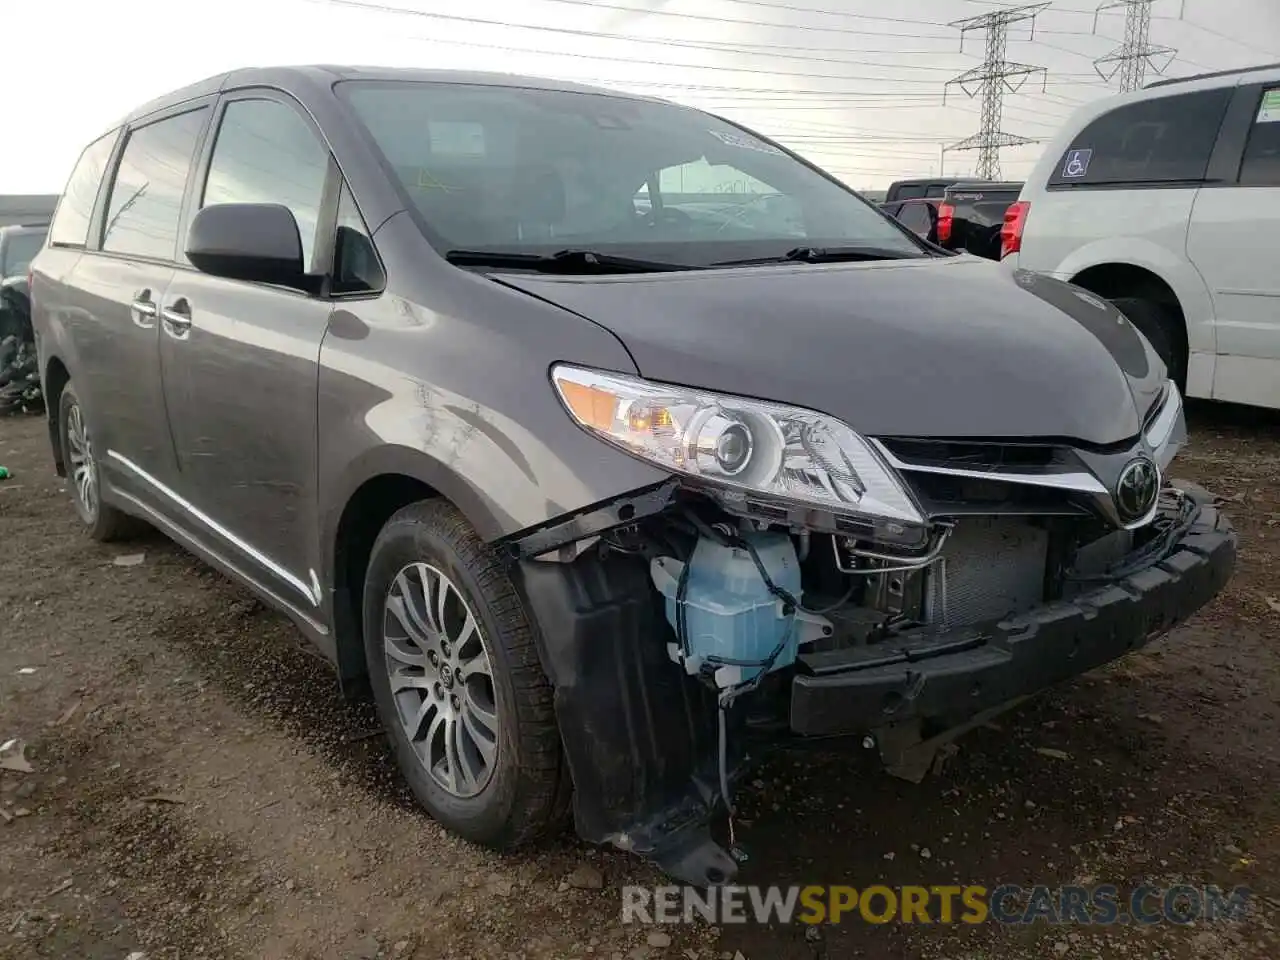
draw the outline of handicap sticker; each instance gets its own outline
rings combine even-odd
[[[1259,112],[1256,118],[1257,124],[1265,123],[1280,122],[1280,89],[1274,89],[1268,91],[1264,94]]]
[[[1068,150],[1064,163],[1062,174],[1062,179],[1078,179],[1085,177],[1090,162],[1092,153],[1091,149]]]

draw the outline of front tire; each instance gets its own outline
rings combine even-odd
[[[102,501],[102,485],[97,457],[84,408],[73,383],[66,383],[60,396],[58,421],[61,452],[77,513],[88,536],[95,541],[110,542],[127,538],[136,533],[141,525],[134,518]]]
[[[563,759],[550,686],[539,663],[534,634],[517,593],[499,559],[450,503],[435,499],[406,506],[388,521],[374,544],[364,584],[363,620],[367,666],[377,708],[401,769],[418,801],[443,826],[468,840],[497,849],[510,849],[537,838],[559,825],[567,808],[569,777]]]

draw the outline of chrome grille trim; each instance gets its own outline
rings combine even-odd
[[[1043,487],[1109,497],[1109,490],[1092,474],[1080,471],[1057,473],[1031,473],[979,470],[966,468],[916,464],[902,460],[877,439],[871,438],[870,442],[893,469],[907,473],[927,473],[971,479]]]
[[[1144,432],[1144,439],[1151,448],[1158,451],[1168,440],[1182,411],[1182,403],[1181,396],[1176,386],[1172,381],[1167,381],[1166,394],[1163,404]]]

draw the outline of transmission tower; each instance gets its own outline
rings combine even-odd
[[[998,180],[1001,176],[999,148],[1037,142],[1032,139],[1004,132],[1002,128],[1003,95],[1017,91],[1033,74],[1046,72],[1044,67],[1006,61],[1008,29],[1011,24],[1028,21],[1034,32],[1034,18],[1051,3],[1042,2],[1011,8],[1004,8],[953,22],[949,25],[961,31],[961,50],[966,35],[973,30],[985,30],[985,55],[984,62],[947,82],[946,87],[959,86],[970,98],[981,94],[981,119],[978,133],[950,146],[947,150],[979,150],[976,176],[981,179]]]
[[[1141,88],[1148,65],[1156,74],[1162,74],[1176,56],[1177,50],[1166,46],[1152,45],[1149,39],[1152,0],[1104,0],[1095,10],[1094,32],[1096,33],[1098,18],[1103,11],[1125,8],[1125,24],[1124,39],[1121,46],[1094,61],[1095,69],[1104,80],[1109,81],[1118,75],[1120,92],[1126,92]]]

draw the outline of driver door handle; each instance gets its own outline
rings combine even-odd
[[[180,298],[161,311],[161,316],[166,332],[175,339],[184,340],[188,337],[192,323],[190,303],[184,298]]]

